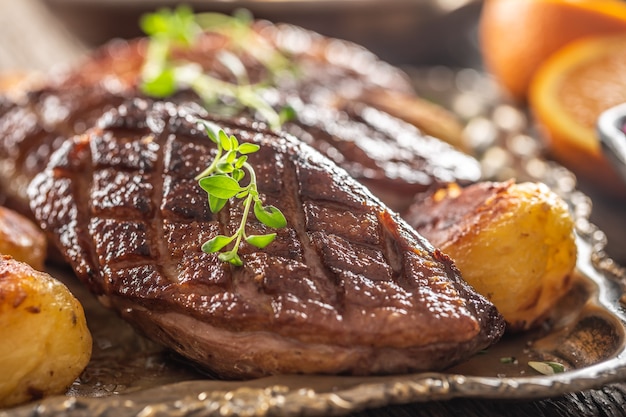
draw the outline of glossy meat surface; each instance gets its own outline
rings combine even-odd
[[[464,283],[450,259],[429,244],[352,177],[321,154],[292,136],[274,133],[241,120],[214,119],[228,133],[262,146],[249,160],[257,172],[259,190],[266,203],[275,205],[285,214],[289,226],[278,230],[277,240],[263,250],[244,245],[240,251],[244,265],[237,268],[201,251],[201,244],[218,233],[229,234],[239,225],[242,207],[231,202],[220,213],[210,214],[205,194],[193,178],[210,163],[216,149],[198,126],[196,117],[212,118],[201,110],[164,103],[135,101],[107,114],[96,128],[63,144],[45,171],[36,176],[29,189],[33,213],[80,277],[103,300],[145,333],[222,377],[242,378],[281,373],[379,374],[441,369],[472,355],[500,338],[504,323],[494,307]],[[265,226],[250,219],[248,233],[266,233]]]
[[[480,179],[480,168],[475,160],[441,141],[423,134],[417,128],[376,109],[374,98],[393,94],[416,99],[406,76],[399,70],[379,60],[365,49],[349,43],[331,39],[293,26],[259,23],[256,28],[261,39],[290,58],[299,75],[275,79],[275,85],[266,91],[266,99],[278,109],[287,104],[297,109],[297,118],[284,128],[328,156],[369,187],[392,208],[399,211],[406,207],[414,194],[452,182],[467,183]],[[144,58],[146,39],[140,39],[129,43],[116,41],[101,48],[74,68],[51,77],[46,85],[14,103],[3,103],[0,107],[0,188],[12,207],[23,209],[27,206],[26,187],[31,178],[44,167],[51,153],[68,138],[91,127],[96,119],[129,97],[140,96],[137,85]],[[218,54],[226,50],[238,53],[253,83],[267,77],[265,67],[230,43],[227,37],[213,33],[205,35],[194,49],[180,53],[187,59],[200,63],[211,76],[231,81],[233,76],[217,59]],[[171,99],[179,102],[200,100],[192,94],[181,94]]]

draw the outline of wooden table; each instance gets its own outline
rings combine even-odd
[[[572,393],[553,398],[529,401],[519,400],[496,400],[456,399],[447,401],[418,403],[395,405],[352,413],[352,417],[393,417],[422,416],[441,417],[474,416],[478,417],[499,416],[523,417],[564,416],[626,416],[626,381],[594,390]],[[84,46],[64,31],[61,25],[50,16],[40,3],[34,0],[2,0],[0,4],[0,70],[47,70],[54,64],[70,62],[84,51]],[[609,231],[609,251],[614,258],[622,262],[626,262],[626,232],[626,210],[623,203],[608,203],[602,202],[595,213],[595,219],[602,229]],[[50,28],[54,28],[56,36],[49,36]],[[39,45],[37,49],[24,46]]]
[[[615,384],[597,390],[574,393],[551,399],[536,401],[502,401],[458,399],[444,402],[431,402],[387,407],[350,414],[354,417],[459,417],[554,417],[587,416],[617,417],[626,415],[626,384]]]

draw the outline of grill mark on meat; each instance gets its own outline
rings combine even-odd
[[[112,269],[121,270],[139,266],[155,269],[155,273],[168,278],[175,278],[181,276],[173,260],[166,240],[161,238],[167,234],[164,227],[166,223],[161,210],[165,196],[164,185],[172,172],[169,159],[173,153],[172,144],[176,139],[171,133],[163,130],[164,123],[157,123],[152,119],[142,121],[137,119],[120,117],[115,119],[118,123],[112,122],[110,117],[99,124],[107,126],[111,136],[124,136],[127,129],[133,126],[142,130],[143,138],[138,142],[113,142],[108,144],[104,141],[91,141],[92,153],[101,164],[96,166],[98,173],[112,172],[113,178],[103,178],[107,183],[128,187],[132,184],[136,187],[145,189],[145,198],[137,200],[128,207],[122,206],[119,200],[123,200],[124,196],[113,195],[114,201],[106,202],[99,207],[100,217],[97,224],[91,225],[95,230],[108,222],[127,222],[126,229],[130,235],[140,236],[146,241],[137,245],[135,252],[114,259],[110,264]],[[104,194],[96,195],[93,201],[83,201],[82,204],[98,205],[109,198],[105,184],[95,185],[96,190],[104,188]],[[139,155],[135,160],[131,158],[109,156],[119,151],[118,147],[122,147],[122,152],[127,153],[132,157]],[[145,110],[145,102],[137,100],[131,104]],[[128,109],[123,106],[117,111],[122,115],[127,115]],[[143,218],[150,217],[154,220],[144,227]],[[139,143],[139,149],[133,149],[134,143]],[[139,175],[131,175],[139,168]],[[84,184],[82,190],[90,188]],[[151,179],[159,176],[161,180]],[[81,193],[83,197],[91,194]],[[92,178],[99,178],[96,173]],[[93,247],[98,244],[94,240]],[[131,174],[129,182],[127,176]],[[159,259],[158,264],[153,261]],[[116,168],[107,168],[112,165]]]
[[[81,155],[89,152],[88,141],[84,140],[71,148],[69,142],[64,143],[60,150],[67,149],[67,152],[60,152],[58,158],[50,160],[55,164],[54,175],[60,179],[52,188],[52,184],[43,184],[31,198],[31,202],[38,204],[39,209],[32,212],[35,217],[52,218],[52,213],[59,212],[64,220],[58,220],[42,226],[44,230],[48,228],[56,230],[59,234],[61,246],[68,248],[65,255],[76,260],[74,267],[76,273],[88,278],[87,282],[94,277],[98,263],[90,242],[86,242],[90,237],[87,226],[90,213],[84,210],[78,210],[79,205],[84,207],[89,201],[81,191],[88,189],[92,171],[89,160]],[[50,206],[43,205],[43,201],[50,201],[50,194],[55,194],[56,198]],[[91,290],[97,293],[102,292],[95,286],[90,286]],[[72,180],[68,180],[76,172],[81,173]]]
[[[322,262],[320,255],[311,244],[310,225],[305,212],[306,208],[306,204],[302,199],[302,191],[299,178],[300,178],[297,167],[290,160],[283,160],[282,183],[285,187],[290,202],[280,201],[280,205],[285,204],[287,213],[292,213],[290,216],[290,224],[295,230],[298,240],[304,243],[302,246],[302,261],[310,268],[311,274],[315,277],[317,282],[334,282],[335,288],[331,290],[327,289],[325,293],[340,296],[336,293],[337,279],[325,280],[320,278],[328,276],[329,272]],[[330,301],[329,305],[336,304],[334,299]],[[337,312],[341,314],[340,307]]]
[[[175,279],[181,276],[180,272],[171,258],[170,251],[166,240],[160,237],[166,235],[166,231],[164,228],[165,221],[162,208],[164,204],[163,200],[165,195],[164,189],[165,177],[171,174],[170,170],[171,161],[170,159],[173,154],[173,143],[177,138],[163,129],[157,130],[154,125],[149,127],[153,134],[147,140],[158,143],[164,143],[166,146],[159,146],[155,158],[153,175],[162,176],[164,178],[160,180],[151,181],[152,187],[151,201],[154,212],[154,219],[150,224],[150,241],[155,242],[154,247],[155,252],[151,260],[158,259],[163,261],[158,263],[158,272],[164,277],[171,279]],[[180,284],[180,280],[175,282]],[[161,136],[160,140],[157,136]]]
[[[408,289],[402,280],[403,265],[401,253],[402,253],[397,246],[396,240],[394,235],[388,227],[384,225],[395,223],[393,221],[387,213],[380,213],[380,227],[381,231],[383,248],[386,258],[393,271],[393,280],[401,285],[404,290]]]
[[[81,191],[91,189],[90,179],[93,177],[93,167],[91,163],[91,159],[78,156],[70,155],[67,160],[68,166],[68,170],[63,173],[63,177],[68,178],[72,177],[72,171],[82,173],[69,183],[72,188],[72,192],[76,199],[73,209],[76,213],[72,216],[76,223],[71,228],[77,242],[78,248],[82,249],[82,258],[81,267],[85,269],[84,274],[94,280],[97,273],[97,265],[99,265],[96,253],[91,249],[95,247],[94,242],[84,243],[80,242],[81,239],[85,239],[92,236],[83,232],[89,230],[90,212],[78,209],[78,207],[88,207],[89,202],[87,194]],[[88,138],[84,136],[83,146],[78,148],[78,152],[90,152]],[[71,165],[75,161],[82,161],[80,166]],[[107,283],[103,282],[105,292]]]
[[[461,281],[450,259],[436,251],[344,170],[293,137],[258,129],[243,120],[224,120],[166,103],[148,104],[148,110],[136,103],[109,114],[100,127],[65,143],[45,172],[36,176],[30,187],[34,214],[81,278],[107,303],[150,336],[223,376],[248,377],[283,372],[387,373],[443,368],[492,343],[503,332],[503,323],[496,310]],[[288,227],[277,230],[277,239],[262,251],[245,244],[239,250],[245,266],[238,268],[218,260],[216,254],[204,254],[199,244],[219,232],[220,222],[208,211],[205,195],[192,178],[212,159],[214,147],[197,126],[196,116],[210,119],[241,140],[257,142],[262,148],[248,159],[257,170],[260,193],[267,203],[277,205],[288,216]],[[98,194],[104,185],[96,179],[108,170],[119,170],[120,174],[163,184],[147,189],[126,181],[112,188],[124,198],[104,202]],[[237,203],[226,208],[231,214],[224,222],[232,230],[243,209]],[[249,233],[266,233],[267,227],[250,218]],[[152,134],[160,148],[146,148],[145,138]],[[237,342],[245,339],[251,342],[243,353]],[[152,193],[160,188],[163,198],[160,202]],[[138,202],[149,200],[147,212]]]
[[[291,136],[270,132],[255,122],[212,118],[203,110],[185,110],[170,103],[144,103],[139,100],[107,113],[96,128],[63,143],[45,172],[31,182],[32,211],[80,277],[105,302],[154,339],[225,377],[251,377],[285,372],[371,374],[441,369],[470,355],[499,338],[504,326],[494,307],[462,283],[449,258],[437,252],[344,171]],[[240,217],[241,205],[229,203],[217,216],[210,215],[204,193],[193,178],[214,156],[205,134],[194,125],[194,117],[208,117],[241,139],[262,144],[262,149],[249,159],[258,171],[263,199],[287,212],[288,227],[277,231],[277,239],[262,251],[245,244],[239,249],[245,265],[239,269],[217,260],[217,255],[201,253],[200,244],[219,233],[230,234]],[[353,86],[366,90],[370,84],[404,89],[400,76],[365,53],[363,68],[334,68],[332,55],[338,51],[351,52],[339,43],[329,47],[320,36],[301,61],[311,74],[276,92],[311,102],[310,107],[331,105],[334,87],[348,94]],[[81,94],[95,94],[93,116],[124,96],[136,94],[139,46],[131,44],[135,51],[121,50],[123,59],[101,57],[87,62],[89,71],[76,70],[61,84],[52,86],[49,93],[56,96],[86,129],[90,122],[84,117]],[[321,127],[338,122],[338,117],[348,117],[350,127],[394,141],[395,137],[336,107],[330,117],[316,122]],[[252,218],[248,225],[250,233],[267,233],[266,227]],[[215,43],[206,50],[207,65],[214,66]],[[352,158],[349,151],[343,155],[345,164],[371,164]],[[68,135],[76,129],[75,123],[56,127]],[[141,138],[154,133],[153,150]],[[35,119],[43,127],[46,115],[37,113]],[[189,100],[189,94],[181,94],[173,100]]]
[[[413,195],[454,182],[464,183],[471,178],[478,179],[480,175],[480,168],[472,158],[457,151],[448,144],[430,136],[425,136],[416,128],[372,107],[343,100],[337,103],[338,107],[323,107],[297,100],[289,103],[296,111],[296,119],[287,123],[285,129],[327,156],[348,171],[351,175],[369,188],[392,209],[402,212],[411,203]],[[435,158],[439,161],[434,164],[427,161]]]
[[[153,236],[148,235],[148,239],[152,242],[156,242],[155,249],[154,259],[159,259],[158,268],[158,272],[163,276],[170,279],[180,277],[179,272],[172,261],[170,252],[166,241],[160,237],[165,236],[165,231],[163,227],[164,221],[162,214],[162,201],[164,194],[163,189],[164,180],[150,181],[153,186],[151,198],[153,208],[155,212],[154,217],[154,221],[150,223],[149,233]],[[165,147],[159,146],[155,163],[153,176],[161,175],[165,176],[169,174],[166,162],[166,155],[171,155],[171,142],[174,138],[162,131],[159,136],[168,135],[164,138],[160,138],[159,143],[166,143]],[[157,139],[151,136],[152,140]]]
[[[416,192],[422,192],[432,187],[433,177],[441,184],[448,182],[454,182],[456,178],[471,178],[480,176],[480,168],[469,162],[466,155],[456,152],[447,144],[432,137],[424,136],[413,126],[373,107],[345,102],[343,108],[353,119],[361,122],[380,134],[392,139],[398,153],[396,157],[390,158],[390,162],[397,167],[396,176],[416,185],[421,184],[423,188]],[[446,155],[441,158],[440,164],[427,166],[422,164],[419,169],[410,162],[417,157],[426,159],[431,155]],[[394,177],[391,171],[388,176]]]

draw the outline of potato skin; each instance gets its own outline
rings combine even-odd
[[[37,271],[25,263],[16,260],[8,256],[0,256],[0,376],[0,407],[8,407],[49,395],[64,393],[85,367],[90,359],[92,348],[92,340],[81,305],[63,284],[44,272]]]
[[[464,279],[478,291],[492,301],[504,317],[509,332],[528,330],[543,322],[550,310],[571,287],[571,275],[576,265],[577,251],[574,230],[574,222],[565,202],[542,183],[517,183],[510,181],[502,183],[479,183],[464,189],[454,186],[438,191],[413,207],[407,218],[418,231],[454,260]]]
[[[19,261],[25,262],[37,270],[43,270],[47,254],[47,241],[43,232],[31,221],[27,218],[10,209],[0,206],[0,254],[9,255]]]

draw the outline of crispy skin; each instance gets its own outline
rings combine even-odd
[[[261,39],[271,47],[285,51],[300,70],[297,78],[287,77],[278,79],[274,90],[268,91],[267,98],[278,108],[288,104],[297,109],[298,118],[284,127],[329,157],[370,188],[396,211],[405,208],[415,193],[442,186],[452,181],[467,183],[478,180],[481,171],[475,160],[441,141],[423,134],[415,127],[378,110],[375,103],[393,92],[395,97],[403,96],[403,110],[410,109],[409,101],[419,102],[404,74],[356,45],[328,38],[293,26],[258,23],[256,27]],[[137,84],[146,44],[145,38],[127,43],[116,41],[96,51],[79,65],[63,73],[52,76],[46,84],[12,103],[5,101],[0,103],[0,188],[10,206],[26,214],[27,206],[26,187],[33,176],[44,168],[51,153],[67,139],[92,127],[95,120],[130,97],[141,96]],[[219,78],[232,81],[233,75],[217,60],[217,54],[223,50],[239,51],[225,36],[208,32],[193,50],[179,54],[199,63],[210,73]],[[253,82],[264,79],[266,70],[251,55],[239,54]],[[197,97],[187,92],[171,98],[179,102],[198,101]],[[254,119],[255,114],[244,114]]]
[[[124,98],[107,92],[99,88],[72,88],[67,90],[55,89],[40,90],[29,94],[29,99],[22,104],[13,104],[0,120],[0,187],[7,206],[25,214],[29,214],[26,189],[33,176],[46,166],[52,151],[58,148],[66,139],[91,126],[104,111],[122,103]]]
[[[429,196],[422,196],[405,217],[410,224],[436,246],[452,257],[462,273],[465,280],[494,303],[506,320],[508,331],[527,330],[544,323],[551,309],[571,287],[571,276],[576,264],[577,252],[574,233],[574,222],[565,202],[543,184],[527,183],[518,184],[510,181],[497,183],[487,182],[472,185],[464,189],[457,186],[441,189]]]
[[[278,230],[278,239],[262,251],[246,245],[240,251],[245,266],[237,268],[201,251],[201,243],[218,233],[229,234],[239,225],[242,207],[232,202],[216,215],[209,213],[206,195],[192,178],[211,162],[214,146],[197,127],[197,114],[210,119],[206,113],[165,103],[134,102],[106,115],[100,126],[63,144],[44,173],[37,175],[29,188],[33,213],[81,278],[105,302],[149,336],[225,378],[244,378],[281,373],[382,374],[441,369],[464,359],[499,339],[504,323],[494,307],[461,280],[451,260],[427,242],[343,170],[315,150],[288,135],[279,135],[239,120],[214,120],[230,134],[262,146],[249,160],[257,172],[259,189],[266,202],[282,209],[289,227]],[[266,227],[250,219],[248,233],[266,233]]]

